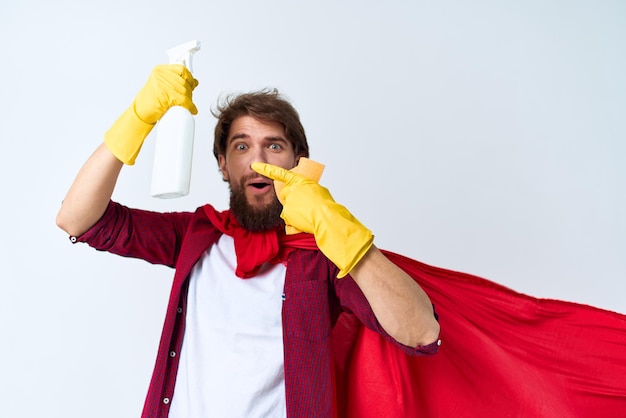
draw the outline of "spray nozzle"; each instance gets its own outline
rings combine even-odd
[[[192,58],[193,54],[200,50],[201,45],[200,42],[196,40],[193,40],[174,47],[166,51],[169,58],[169,64],[181,64],[188,68],[190,72],[193,72],[192,67]]]

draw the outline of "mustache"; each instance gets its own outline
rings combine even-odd
[[[234,186],[238,189],[243,189],[249,181],[256,179],[261,179],[268,180],[272,186],[275,182],[271,179],[260,174],[256,173],[253,173],[242,176],[237,182],[229,182],[232,190]]]
[[[264,179],[271,181],[273,184],[273,180],[258,173],[254,172],[244,176],[243,177],[241,180],[244,183],[250,180],[261,178]]]

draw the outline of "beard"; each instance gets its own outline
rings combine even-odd
[[[230,183],[230,209],[240,226],[252,232],[262,232],[284,227],[285,223],[280,216],[283,208],[275,194],[271,202],[261,207],[255,207],[249,203],[245,193],[245,185],[246,179],[242,179],[239,184]]]

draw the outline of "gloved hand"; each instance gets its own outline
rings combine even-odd
[[[297,166],[289,170],[289,171],[303,176],[318,183],[324,170],[324,165],[305,157],[300,157]],[[291,235],[303,232],[290,225],[286,224],[285,231],[287,235]],[[284,183],[275,181],[274,186],[277,196],[280,196],[281,189],[284,187]]]
[[[186,67],[179,64],[168,64],[155,67],[146,83],[136,96],[132,104],[117,120],[105,134],[105,143],[108,149],[121,161],[129,165],[133,165],[145,139],[156,123],[171,106],[181,106],[187,109],[194,115],[198,113],[196,106],[192,103],[192,92],[198,84]]]
[[[337,278],[342,278],[352,270],[373,244],[373,233],[364,226],[343,206],[335,202],[328,190],[312,180],[283,168],[268,164],[256,162],[251,165],[253,170],[284,185],[278,194],[279,199],[283,205],[281,216],[285,223],[301,231],[313,234],[319,249],[341,270]]]

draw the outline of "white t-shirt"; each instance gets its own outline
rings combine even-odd
[[[177,378],[169,416],[179,418],[210,417],[222,418],[237,417],[286,417],[283,360],[283,347],[281,310],[286,267],[281,264],[274,265],[266,264],[258,275],[249,279],[241,279],[235,275],[236,260],[233,237],[222,235],[216,244],[203,255],[191,272],[187,302],[185,333],[180,353],[172,353],[180,356]]]

